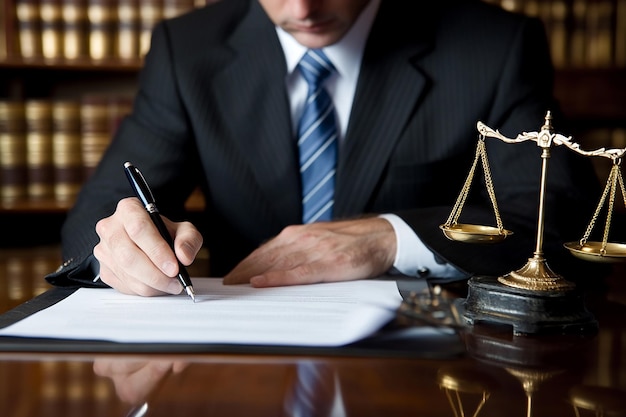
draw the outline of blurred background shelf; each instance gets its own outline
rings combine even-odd
[[[160,19],[177,15],[216,0],[112,0],[108,1],[84,0],[0,0],[0,226],[12,227],[19,222],[47,224],[48,241],[58,240],[58,229],[74,200],[75,193],[97,161],[99,154],[113,134],[117,123],[130,110],[151,29]],[[556,70],[555,94],[570,124],[571,131],[558,131],[571,136],[585,148],[626,147],[626,0],[482,0],[508,10],[541,18],[545,25]],[[13,115],[2,120],[2,109],[38,100],[44,100],[54,103],[74,102],[80,111],[79,130],[72,133],[83,148],[90,139],[89,151],[73,151],[77,156],[72,161],[74,169],[83,169],[58,199],[53,195],[35,199],[26,192],[13,189],[15,181],[28,181],[28,174],[15,174],[15,149],[29,151],[19,145],[21,135],[27,135],[27,119],[20,124]],[[99,121],[92,116],[103,111],[103,107],[89,112],[89,107],[107,100],[110,123],[107,128],[94,129]],[[108,11],[109,21],[103,23],[90,20],[87,9],[99,4]],[[191,216],[201,212],[205,202],[198,190],[190,197],[187,206]],[[47,21],[41,10],[55,6],[75,9],[73,15],[57,10],[57,21]],[[11,140],[6,130],[9,125],[20,125],[24,130]],[[9,246],[15,238],[2,234],[0,245]],[[50,184],[57,182],[53,167],[48,167]],[[600,167],[597,174],[604,175],[605,169]],[[30,160],[26,153],[21,161]]]

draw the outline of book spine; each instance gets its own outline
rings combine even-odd
[[[151,36],[154,25],[162,19],[162,4],[161,0],[139,0],[140,18],[139,22],[140,24],[139,53],[141,57],[145,56],[150,47]]]
[[[27,180],[26,173],[26,151],[25,128],[24,106],[22,101],[13,101],[5,100],[0,102],[0,201],[5,205],[10,205],[25,199],[27,194],[26,189]]]
[[[138,0],[118,0],[117,11],[118,20],[117,41],[117,55],[122,60],[135,60],[139,58],[139,7]]]
[[[89,25],[89,55],[92,60],[104,60],[113,58],[115,56],[114,43],[114,37],[116,29],[116,13],[117,7],[114,1],[106,0],[88,0],[87,14]]]
[[[94,171],[110,141],[109,105],[109,101],[108,97],[99,95],[86,95],[82,97],[80,110],[82,139],[81,144],[82,161],[84,169],[84,178],[88,178]]]
[[[616,5],[616,12],[615,14],[616,18],[615,37],[614,35],[615,43],[615,66],[622,68],[626,67],[626,0],[617,0]]]
[[[0,400],[4,404],[8,404],[14,400],[11,394],[11,390],[14,385],[14,381],[9,381],[9,376],[10,372],[0,372]],[[10,303],[8,287],[8,283],[6,279],[0,279],[0,311],[5,312],[14,307]],[[0,256],[0,271],[7,271],[7,260],[6,256]]]
[[[0,0],[0,55],[0,59],[6,59],[8,56],[8,40],[7,33],[9,29],[9,19],[11,18],[6,5],[6,0]]]
[[[39,0],[39,4],[41,27],[42,49],[42,54],[45,59],[57,60],[63,57],[63,21],[61,0]]]
[[[66,204],[74,201],[82,184],[83,176],[83,171],[81,153],[80,103],[75,100],[56,100],[53,104],[53,145],[54,187],[55,198],[59,203]]]
[[[586,43],[586,49],[585,64],[589,67],[608,67],[612,65],[613,39],[613,26],[612,24],[613,8],[612,0],[595,0],[588,2],[587,8]]]
[[[19,55],[25,59],[36,59],[42,57],[42,50],[40,20],[39,8],[36,0],[15,0],[18,35],[18,45]]]
[[[163,19],[172,18],[178,16],[187,12],[195,8],[195,0],[163,0]]]
[[[569,62],[571,66],[579,68],[585,66],[586,44],[586,31],[587,22],[586,18],[587,10],[587,0],[573,0],[571,7],[571,27],[569,35],[570,41],[569,58]]]
[[[35,297],[53,287],[42,278],[47,274],[55,270],[61,258],[58,246],[47,246],[30,247],[26,252],[23,248],[3,248],[0,252],[0,311],[5,312]],[[13,399],[19,394],[20,386],[13,383],[6,386],[3,392],[4,398]],[[0,386],[5,383],[9,383],[8,379],[4,379],[6,374],[10,376],[12,372],[0,372]],[[3,415],[16,415],[20,412],[6,413],[6,407],[3,411]],[[34,373],[32,377],[40,377],[39,373]]]
[[[6,259],[6,261],[8,298],[14,307],[18,305],[20,300],[27,299],[32,293],[32,289],[33,281],[30,274],[30,263],[21,257],[14,257]]]
[[[87,57],[87,51],[88,47],[87,38],[87,25],[88,25],[86,0],[63,0],[62,8],[63,26],[63,55],[65,59],[72,60],[81,59]]]
[[[0,24],[4,29],[4,33],[0,34],[0,40],[4,38],[4,45],[0,47],[6,50],[6,58],[20,57],[19,46],[19,33],[17,11],[16,0],[0,0],[0,11],[3,15],[0,15]]]
[[[43,99],[39,100],[30,99],[25,101],[26,136],[26,145],[27,187],[28,198],[32,201],[52,201],[54,198],[54,178],[53,151],[52,147],[53,139],[52,116],[52,101]]]
[[[500,2],[500,6],[504,9],[510,11],[520,13],[524,12],[524,5],[525,1],[523,0],[501,0]]]
[[[555,67],[560,68],[566,67],[569,59],[567,52],[568,50],[568,7],[565,0],[553,0],[550,5],[550,17],[551,27],[549,35],[552,59]]]
[[[28,264],[29,264],[32,272],[30,275],[32,281],[31,294],[26,293],[25,295],[26,301],[32,298],[40,295],[53,287],[46,280],[41,278],[56,270],[61,261],[61,254],[59,249],[53,246],[54,247],[40,247],[33,251],[30,251],[30,256],[22,260]]]
[[[541,10],[540,2],[543,0],[526,0],[524,1],[523,1],[521,6],[522,8],[522,12],[526,14],[527,15],[535,17],[540,17],[541,15]]]

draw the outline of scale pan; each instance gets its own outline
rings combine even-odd
[[[500,229],[496,227],[480,225],[464,224],[459,224],[451,225],[441,224],[440,228],[448,239],[458,241],[470,243],[495,243],[500,242],[513,233],[505,229]]]
[[[609,263],[626,262],[626,244],[614,243],[607,243],[603,254],[601,250],[603,246],[603,242],[587,242],[581,246],[579,241],[565,243],[564,246],[575,256],[581,259],[594,262],[604,262]]]

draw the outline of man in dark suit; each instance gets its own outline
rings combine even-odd
[[[148,295],[180,292],[175,256],[153,226],[128,185],[122,168],[125,161],[136,163],[150,183],[175,243],[175,255],[185,264],[190,264],[203,244],[210,250],[212,276],[224,276],[226,283],[252,282],[255,286],[285,285],[372,277],[395,270],[408,275],[462,277],[474,274],[501,274],[523,265],[534,249],[542,150],[533,143],[511,144],[487,138],[487,149],[498,205],[505,227],[515,233],[501,245],[481,246],[448,241],[437,227],[447,219],[474,157],[477,140],[476,122],[480,121],[510,137],[540,129],[548,110],[553,112],[557,129],[564,126],[552,94],[552,69],[545,34],[539,20],[510,13],[478,1],[407,2],[396,0],[225,0],[156,26],[142,73],[132,115],[124,120],[97,170],[84,187],[62,230],[64,265],[47,279],[58,285],[90,285],[97,273],[101,281],[124,292]],[[304,96],[304,82],[295,67],[307,48],[322,48],[337,69],[326,84],[336,108],[339,144],[331,222],[303,224],[296,127]],[[545,223],[545,251],[560,269],[576,264],[561,244],[579,238],[599,193],[589,160],[560,147],[552,152],[548,177]],[[461,221],[493,223],[494,212],[483,183],[476,179]],[[199,185],[206,199],[206,212],[200,229],[183,221],[186,197]]]

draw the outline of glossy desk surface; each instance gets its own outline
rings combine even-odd
[[[479,324],[461,334],[464,352],[451,356],[385,355],[298,354],[220,353],[87,353],[0,352],[0,415],[9,417],[96,416],[390,416],[507,416],[626,416],[626,268],[619,266],[611,278],[603,282],[607,289],[587,299],[587,306],[599,322],[599,332],[589,335],[513,336],[509,329]],[[0,250],[0,309],[4,312],[47,290],[43,275],[58,264],[57,248],[36,248],[28,250]],[[311,391],[316,391],[313,411],[306,411],[302,405]],[[311,368],[323,383],[324,390],[312,390]]]

